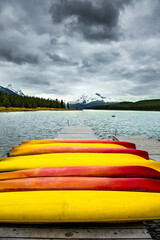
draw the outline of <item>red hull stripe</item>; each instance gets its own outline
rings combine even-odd
[[[148,167],[140,166],[75,166],[73,167],[56,167],[40,168],[24,170],[10,172],[4,173],[0,173],[0,180],[24,178],[35,177],[63,177],[72,176],[91,177],[108,177],[119,178],[124,177],[131,178],[135,177],[139,178],[143,177],[148,178],[160,178],[160,172]]]
[[[13,149],[10,150],[10,156],[25,155],[34,155],[38,154],[57,153],[125,153],[137,155],[142,157],[148,160],[149,158],[149,156],[147,152],[142,150],[133,149],[125,148],[127,149],[115,148],[110,148],[92,147],[72,147],[68,146],[70,147],[38,147],[28,148],[24,149],[22,154],[16,154],[15,150]]]
[[[53,177],[55,178],[49,177],[45,177],[47,178],[34,178],[20,179],[4,181],[0,181],[0,190],[1,192],[8,191],[24,191],[47,190],[97,190],[120,191],[124,191],[155,192],[160,192],[160,181],[158,180],[142,178],[97,178],[91,177],[93,178],[85,177]]]

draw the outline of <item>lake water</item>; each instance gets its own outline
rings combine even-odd
[[[39,139],[52,138],[56,138],[57,135],[62,128],[69,125],[83,125],[92,127],[98,139],[111,139],[113,135],[117,132],[117,135],[140,135],[145,136],[152,137],[156,139],[160,138],[160,112],[121,111],[89,110],[82,111],[46,111],[24,112],[18,112],[0,113],[0,157],[4,157],[9,150],[15,145],[19,144],[24,140]],[[113,114],[116,117],[112,117]]]

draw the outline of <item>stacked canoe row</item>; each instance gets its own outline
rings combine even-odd
[[[0,166],[0,222],[13,222],[34,223],[57,222],[113,222],[147,220],[160,218],[160,163],[155,161],[150,160],[147,152],[141,150],[137,150],[133,143],[117,141],[101,140],[75,140],[71,139],[65,140],[48,139],[44,140],[38,140],[26,141],[10,150],[9,157],[1,159]]]

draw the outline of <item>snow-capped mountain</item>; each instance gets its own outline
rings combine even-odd
[[[13,88],[12,84],[9,84],[6,88],[10,90],[20,96],[24,96],[24,93],[20,90],[16,90],[18,89]]]
[[[9,95],[13,95],[18,96],[18,94],[7,88],[5,88],[1,86],[0,87],[0,92],[4,92],[2,93]]]
[[[114,99],[104,97],[100,94],[98,93],[94,93],[93,96],[90,96],[86,94],[83,94],[81,97],[74,101],[70,102],[69,101],[70,108],[75,108],[82,109],[88,107],[100,105],[105,105],[112,104],[116,102]]]

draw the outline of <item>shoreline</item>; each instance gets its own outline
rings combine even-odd
[[[85,110],[98,110],[102,111],[100,110],[104,111],[102,110],[107,111],[142,111],[140,112],[144,111],[149,112],[154,112],[152,111],[156,112],[160,112],[160,110],[153,110],[155,109],[151,110],[149,110],[145,109],[147,110],[133,109],[82,109]]]
[[[30,108],[26,108],[22,107],[24,108],[18,107],[7,107],[9,108],[5,107],[0,107],[0,112],[19,112],[23,111],[21,112],[26,111],[40,111],[44,110],[55,111],[80,111],[76,109],[72,109],[56,108],[48,108],[44,107]]]

